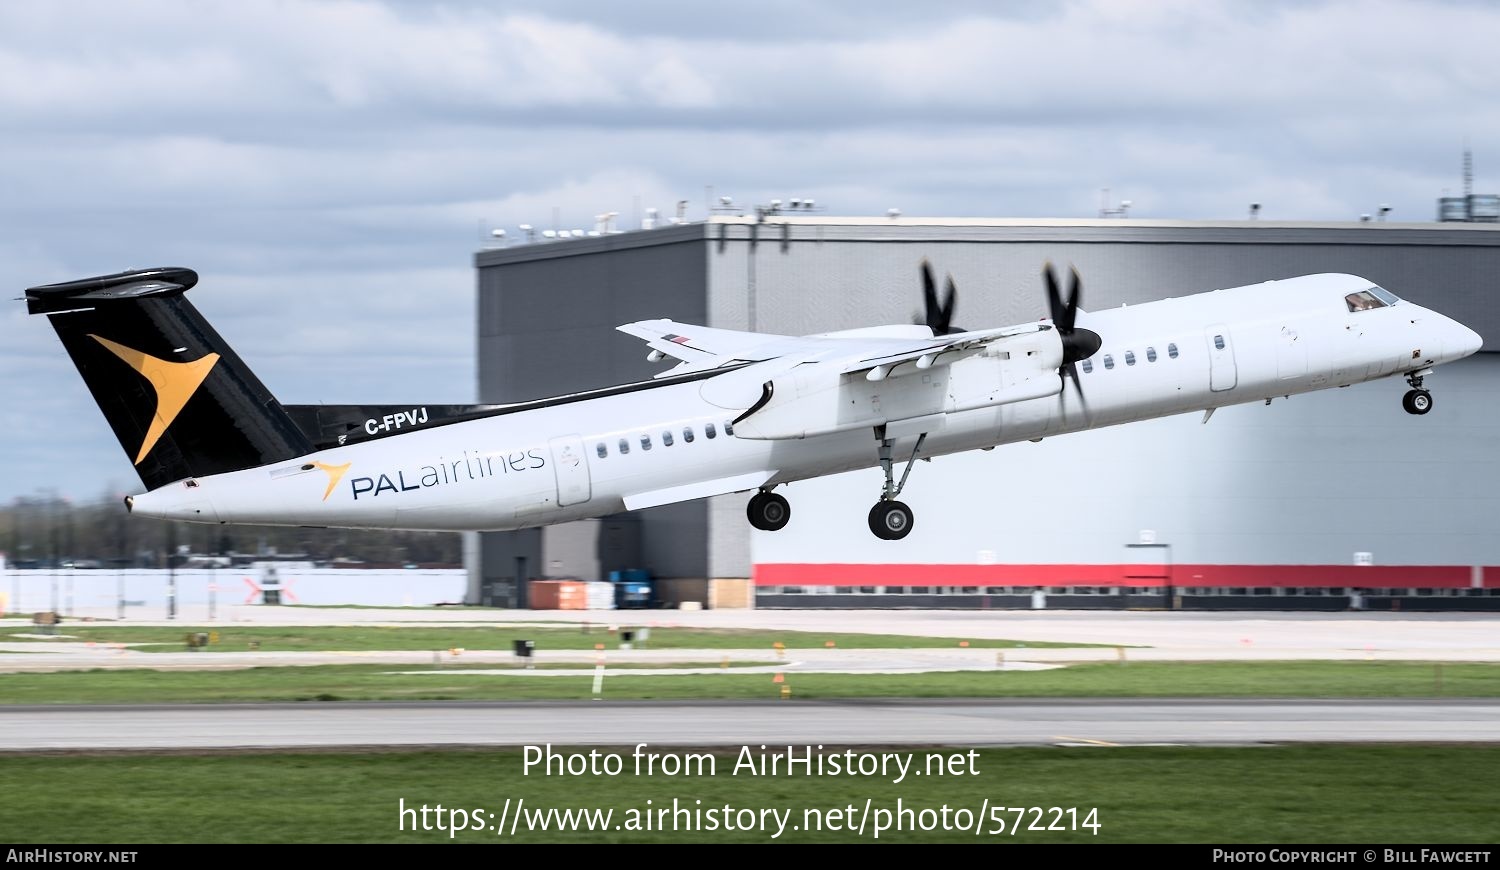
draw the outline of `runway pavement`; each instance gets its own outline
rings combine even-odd
[[[1104,645],[1099,647],[1011,649],[1003,653],[1005,667],[1127,659],[1131,661],[1395,660],[1500,662],[1500,614],[1352,612],[971,611],[722,610],[700,611],[524,611],[478,608],[322,608],[291,606],[220,607],[215,621],[146,619],[98,621],[96,625],[165,626],[386,625],[517,626],[573,625],[584,621],[602,627],[746,628],[953,637],[955,648],[892,651],[825,649],[796,650],[784,664],[805,672],[902,672],[993,669],[1000,664],[993,650],[957,648],[962,639],[1007,639],[1026,642],[1060,642]],[[105,645],[61,641],[0,643],[0,673],[87,668],[225,669],[262,666],[364,663],[430,665],[436,652],[146,652]],[[717,650],[608,650],[610,667],[716,662],[726,655],[737,662],[779,664],[784,661],[769,649]],[[593,665],[593,652],[548,650],[543,642],[534,655],[537,663]],[[512,664],[515,657],[507,650],[466,650],[458,660],[467,663]],[[0,632],[31,628],[25,619],[0,620]],[[78,616],[61,627],[86,623]]]
[[[12,750],[228,749],[305,747],[591,745],[609,746],[866,745],[1025,745],[1246,744],[1292,742],[1492,742],[1500,737],[1500,701],[1225,701],[1221,700],[939,701],[762,702],[366,703],[148,706],[138,707],[32,707],[0,709],[0,746]]]
[[[224,705],[0,708],[0,750],[44,750],[576,744],[736,745],[741,744],[1234,744],[1295,741],[1500,741],[1500,701],[1235,701],[1207,700],[951,701],[600,702]],[[245,607],[222,609],[217,622],[129,619],[123,625],[497,625],[589,622],[607,626],[755,628],[920,635],[955,638],[953,648],[862,650],[841,649],[753,650],[607,650],[607,667],[615,674],[684,662],[706,664],[729,658],[747,671],[890,673],[948,670],[1026,669],[1079,661],[1338,659],[1461,661],[1500,661],[1500,614],[1095,612],[1071,611],[662,611],[546,612],[473,609],[380,609]],[[434,661],[495,664],[493,671],[528,679],[561,671],[517,671],[511,651],[248,652],[145,652],[117,646],[61,641],[0,643],[0,671],[118,668],[209,669],[283,665],[372,663],[430,668]],[[957,647],[964,637],[1105,644],[1097,648],[978,649]],[[535,662],[593,667],[597,652],[548,650],[541,646]],[[0,623],[0,631],[30,627],[23,619]],[[449,677],[470,672],[446,668]]]
[[[1052,662],[1107,660],[1117,657],[1116,646],[1125,646],[1130,660],[1349,660],[1500,661],[1500,613],[1077,611],[890,610],[524,611],[477,608],[323,608],[292,606],[220,607],[212,623],[202,614],[185,613],[177,620],[133,618],[103,624],[187,626],[263,625],[530,625],[591,623],[598,626],[748,628],[928,636],[961,638],[1101,644],[1099,649],[1029,649],[1007,654],[1017,661]],[[727,652],[738,657],[768,654],[765,650],[737,651],[715,650],[688,660],[715,660]],[[2,657],[0,667],[41,668],[18,660],[35,655]],[[63,624],[62,633],[88,615],[103,620],[113,612],[83,613]],[[0,630],[30,628],[26,619],[0,620]],[[107,655],[98,655],[98,667],[110,667]],[[542,649],[538,655],[552,658],[562,654]]]

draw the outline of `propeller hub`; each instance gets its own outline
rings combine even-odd
[[[1061,336],[1063,351],[1063,364],[1069,364],[1092,357],[1102,347],[1102,337],[1088,328],[1075,328]]]
[[[1058,331],[1063,353],[1059,373],[1064,391],[1068,380],[1072,381],[1087,420],[1089,412],[1076,364],[1079,360],[1086,360],[1097,352],[1102,346],[1102,338],[1090,329],[1076,327],[1076,320],[1080,305],[1082,288],[1077,269],[1071,270],[1069,294],[1064,299],[1051,264],[1044,267],[1049,313],[1053,322]],[[1066,404],[1061,390],[1058,395],[1065,413]]]

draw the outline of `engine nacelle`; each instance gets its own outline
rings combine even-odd
[[[1029,400],[1057,394],[1063,388],[1058,369],[1062,361],[1062,347],[1056,331],[1050,330],[995,340],[978,353],[948,363],[919,368],[915,359],[892,367],[874,381],[863,371],[849,372],[829,363],[808,363],[780,373],[763,382],[760,398],[735,423],[736,436],[753,439],[784,439],[799,438],[894,423],[904,420]]]

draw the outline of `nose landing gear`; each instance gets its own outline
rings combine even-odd
[[[1406,379],[1411,388],[1403,397],[1402,404],[1405,411],[1410,414],[1417,415],[1426,415],[1432,408],[1433,400],[1430,392],[1422,388],[1423,376],[1427,370],[1410,373]]]
[[[1423,415],[1429,412],[1432,406],[1432,398],[1430,392],[1422,389],[1412,389],[1405,394],[1402,401],[1403,407],[1408,414]]]

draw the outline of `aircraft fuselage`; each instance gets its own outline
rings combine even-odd
[[[867,426],[803,437],[755,438],[754,414],[735,427],[746,406],[728,407],[710,385],[725,374],[411,431],[317,452],[288,462],[180,481],[131,498],[134,514],[202,522],[439,530],[504,530],[561,522],[737,491],[751,490],[878,465],[876,431]],[[1125,423],[1338,387],[1395,375],[1413,375],[1477,351],[1480,338],[1461,324],[1407,301],[1368,310],[1349,310],[1345,297],[1370,285],[1352,275],[1318,275],[1081,314],[1079,323],[1101,336],[1104,344],[1078,368],[1083,400],[1070,382],[1048,395],[942,413],[921,412],[932,396],[953,398],[989,376],[1003,377],[1009,358],[977,357],[881,380],[846,374],[838,395],[849,408],[888,416],[885,433],[899,462],[907,459],[921,436],[920,456],[931,457]]]

